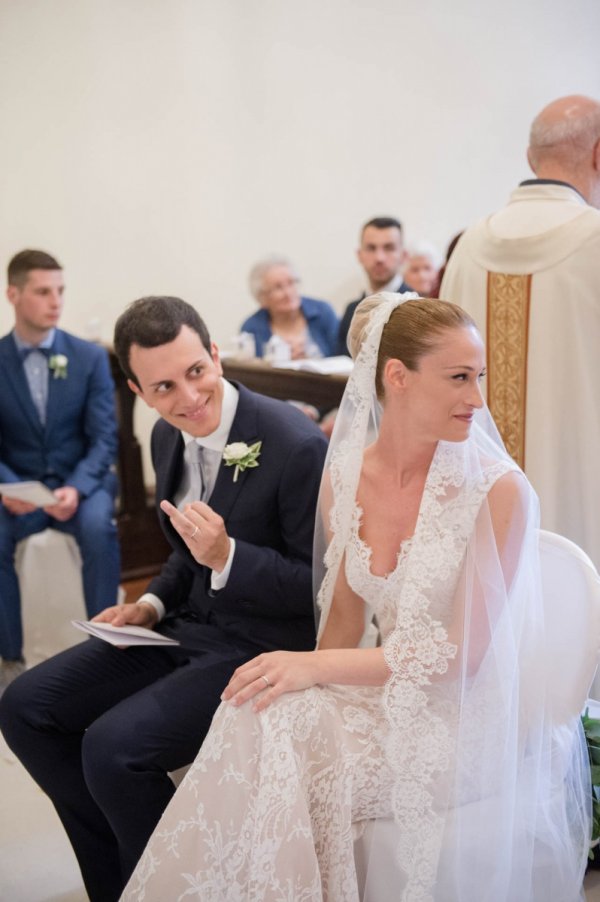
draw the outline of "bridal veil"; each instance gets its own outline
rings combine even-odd
[[[469,438],[462,443],[439,442],[428,476],[403,581],[397,590],[395,628],[382,644],[390,675],[382,693],[386,725],[385,755],[394,779],[389,818],[355,825],[367,849],[364,902],[431,900],[442,902],[573,902],[580,897],[589,840],[591,808],[587,757],[577,711],[557,705],[551,693],[553,656],[543,597],[538,546],[538,503],[532,488],[506,452],[486,408],[478,413]],[[344,395],[327,458],[315,543],[315,576],[320,634],[326,621],[337,576],[347,545],[364,450],[376,438],[382,409],[374,387],[381,332],[400,304],[417,296],[381,294],[362,303],[353,325],[355,366]],[[511,517],[498,529],[493,498],[500,492],[510,500]],[[570,617],[567,597],[563,617]]]

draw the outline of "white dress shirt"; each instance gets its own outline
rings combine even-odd
[[[380,292],[389,292],[398,293],[403,283],[403,277],[401,273],[398,273],[384,286],[380,289],[377,290]]]

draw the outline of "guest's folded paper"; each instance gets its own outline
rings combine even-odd
[[[107,623],[76,620],[71,620],[72,624],[77,628],[113,645],[121,647],[148,645],[164,646],[169,645],[180,645],[178,641],[162,635],[152,630],[143,627],[132,625],[117,627]]]
[[[25,481],[13,483],[0,483],[0,494],[8,498],[14,499],[29,503],[37,507],[44,507],[53,505],[57,503],[57,499],[53,492],[42,483],[37,481]]]

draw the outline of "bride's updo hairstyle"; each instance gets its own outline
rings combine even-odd
[[[388,321],[384,327],[379,348],[375,381],[377,397],[381,399],[384,395],[382,377],[385,364],[389,359],[400,359],[410,371],[417,371],[420,358],[434,349],[437,343],[436,339],[447,330],[466,327],[477,328],[473,319],[459,306],[451,302],[435,299],[420,298],[400,303],[392,312]],[[348,347],[352,358],[356,359],[368,330],[372,311],[382,302],[382,298],[375,295],[362,300],[356,309],[348,332]]]

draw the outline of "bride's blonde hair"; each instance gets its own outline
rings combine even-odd
[[[450,329],[465,327],[477,328],[474,320],[460,307],[452,302],[436,299],[420,298],[400,303],[392,312],[383,330],[379,348],[375,381],[377,395],[380,399],[383,395],[382,373],[387,359],[400,359],[409,370],[417,370],[420,358],[431,351],[435,347],[437,338],[444,332]],[[381,298],[375,295],[362,300],[357,307],[350,325],[348,336],[348,347],[352,358],[356,359],[368,331],[372,312],[381,302]]]

